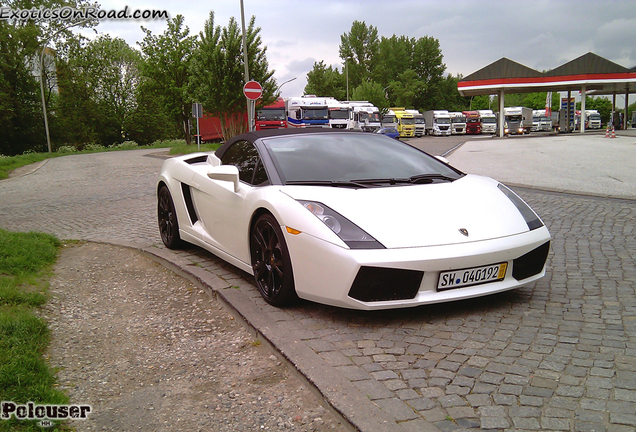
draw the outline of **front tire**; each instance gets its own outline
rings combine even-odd
[[[271,214],[267,213],[259,217],[253,227],[250,236],[250,250],[253,272],[258,289],[262,296],[269,304],[279,307],[291,304],[298,298],[296,294],[290,255],[279,224]]]
[[[183,246],[183,242],[180,238],[177,218],[173,200],[167,186],[163,185],[159,188],[158,197],[158,221],[161,238],[165,246],[170,249],[178,249]]]

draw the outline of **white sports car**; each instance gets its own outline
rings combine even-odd
[[[162,239],[167,248],[178,248],[183,241],[196,244],[254,276],[260,293],[271,305],[282,306],[300,298],[341,307],[367,310],[407,307],[470,298],[512,289],[534,282],[544,276],[551,236],[536,213],[510,189],[492,179],[463,173],[441,160],[402,142],[377,134],[325,129],[281,130],[249,132],[233,138],[212,153],[198,153],[165,160],[157,184],[159,226]]]

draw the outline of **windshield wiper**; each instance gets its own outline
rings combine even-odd
[[[319,180],[301,180],[297,181],[288,181],[284,184],[289,185],[300,185],[319,186],[342,187],[365,188],[371,187],[369,185],[365,184],[355,181],[341,181]]]
[[[359,183],[364,184],[388,184],[392,185],[404,183],[409,184],[425,184],[432,183],[436,180],[447,181],[453,181],[457,179],[455,178],[446,176],[442,174],[420,174],[406,178],[396,178],[362,179],[352,180],[351,182]]]

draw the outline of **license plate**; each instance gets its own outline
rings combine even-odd
[[[502,281],[506,275],[507,263],[501,263],[487,266],[444,272],[440,273],[437,290],[445,290],[491,282]]]

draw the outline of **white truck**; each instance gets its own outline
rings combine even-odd
[[[446,110],[430,110],[423,113],[426,124],[426,135],[443,136],[451,136],[451,118],[449,112]]]
[[[347,104],[343,103],[339,101],[334,98],[325,98],[327,104],[328,110],[329,125],[331,128],[344,129],[348,127],[349,120],[351,107]]]
[[[347,101],[342,103],[349,106],[349,117],[347,129],[358,130],[369,132],[375,132],[381,128],[380,110],[368,101]]]
[[[481,129],[482,133],[488,133],[495,134],[497,130],[497,118],[492,110],[477,110],[480,116],[481,125]]]
[[[451,134],[455,135],[456,134],[466,134],[466,119],[465,115],[461,112],[450,112],[449,114],[451,118]]]
[[[600,129],[601,127],[601,116],[598,112],[597,110],[586,110],[587,128],[592,129]]]
[[[388,110],[386,114],[382,117],[381,121],[381,125],[382,127],[393,128],[397,129],[398,121],[397,123],[397,118],[394,111],[390,110]]]
[[[405,110],[409,113],[413,114],[413,116],[415,120],[415,137],[422,137],[425,133],[425,122],[426,124],[424,117],[419,111],[420,110]]]
[[[525,134],[530,133],[533,123],[532,109],[524,107],[508,107],[504,109],[505,122],[504,125],[504,135],[517,134]]]
[[[285,100],[285,108],[287,116],[287,122],[289,128],[319,127],[330,128],[327,101],[323,98],[318,98],[314,96],[304,96],[302,97],[293,97]]]

